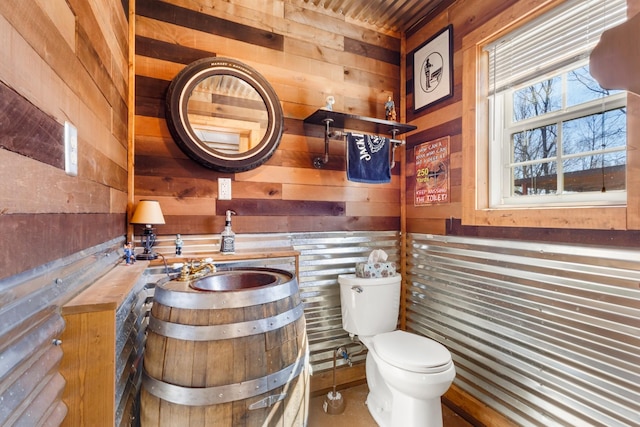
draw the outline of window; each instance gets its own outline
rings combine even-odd
[[[626,19],[626,0],[581,0],[567,2],[485,47],[489,57],[489,208],[540,206],[570,206],[622,205],[626,203],[626,143],[627,137],[626,92],[605,90],[589,75],[588,56],[604,29],[617,25]]]

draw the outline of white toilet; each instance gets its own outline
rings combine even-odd
[[[399,274],[384,278],[358,278],[355,274],[339,275],[343,328],[352,335],[357,335],[368,350],[366,361],[366,375],[369,392],[367,406],[374,419],[380,427],[442,427],[441,396],[448,390],[455,376],[455,368],[447,348],[432,339],[396,329],[399,311],[401,278]]]

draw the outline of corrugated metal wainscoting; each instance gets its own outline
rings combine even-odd
[[[297,234],[293,235],[293,247],[300,252],[300,268],[299,277],[302,297],[305,303],[305,314],[310,345],[311,365],[315,371],[332,368],[335,349],[343,345],[351,354],[350,348],[355,346],[342,326],[339,285],[337,281],[339,275],[355,273],[355,263],[365,262],[373,249],[382,249],[389,255],[388,260],[399,264],[400,258],[399,233],[391,232],[344,232]],[[352,358],[353,363],[364,359],[366,353]],[[337,364],[345,364],[344,360],[339,360]]]
[[[142,380],[142,362],[146,340],[146,330],[149,319],[148,315],[151,308],[153,290],[149,288],[154,284],[149,284],[147,275],[143,275],[117,309],[116,316],[116,342],[115,355],[116,359],[115,410],[115,426],[134,426],[138,425],[139,408],[137,399]]]
[[[437,340],[451,349],[457,371],[456,385],[489,406],[523,426],[639,426],[640,419],[640,251],[620,250],[483,239],[412,234],[407,237],[407,328]]]
[[[298,276],[301,296],[305,305],[305,313],[310,351],[310,363],[314,372],[331,368],[335,349],[342,346],[348,350],[357,347],[342,328],[342,324],[338,275],[354,273],[356,263],[365,262],[373,249],[382,249],[387,253],[390,261],[400,264],[400,240],[398,231],[363,232],[348,232],[240,234],[236,236],[236,250],[270,250],[290,247],[300,252]],[[207,253],[219,251],[219,236],[209,235],[183,235],[184,243],[183,255],[185,259],[205,257]],[[293,263],[280,265],[280,260],[275,259],[233,264],[283,268],[287,270],[295,270]],[[155,250],[172,257],[174,236],[161,236]],[[159,280],[163,277],[161,269],[154,269],[151,276]],[[352,358],[352,362],[363,362],[366,352]],[[338,365],[347,363],[340,359]]]
[[[59,338],[65,327],[65,322],[60,313],[60,307],[75,295],[94,281],[121,260],[121,256],[117,251],[122,245],[122,239],[108,242],[11,277],[0,280],[0,426],[55,426],[63,422],[68,410],[61,397],[67,381],[58,371],[63,354]]]

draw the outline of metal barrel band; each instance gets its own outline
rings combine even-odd
[[[207,341],[237,338],[269,332],[283,327],[298,320],[303,314],[304,311],[302,303],[286,312],[270,317],[258,319],[258,320],[219,325],[205,325],[201,326],[178,324],[165,321],[156,318],[152,316],[149,321],[148,330],[163,336],[176,339],[194,341]]]
[[[170,307],[188,309],[216,309],[237,308],[268,303],[280,300],[297,294],[299,290],[298,285],[296,280],[292,280],[273,286],[267,286],[263,289],[255,289],[250,292],[244,291],[232,292],[234,291],[216,292],[196,292],[173,290],[158,286],[155,291],[154,300],[158,303]],[[172,282],[167,282],[166,286]]]
[[[260,378],[239,383],[213,387],[199,388],[192,388],[170,384],[149,376],[144,369],[142,379],[145,390],[157,397],[166,401],[185,406],[204,406],[221,404],[253,397],[268,392],[285,384],[300,375],[307,364],[307,354],[301,349],[298,360],[292,364],[279,371]]]
[[[248,406],[248,410],[253,410],[265,408],[273,406],[276,403],[287,398],[287,392],[268,396],[263,399]]]

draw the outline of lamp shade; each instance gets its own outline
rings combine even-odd
[[[154,200],[141,200],[138,205],[130,221],[133,224],[143,224],[147,225],[158,224],[165,224],[164,217],[159,202]]]

